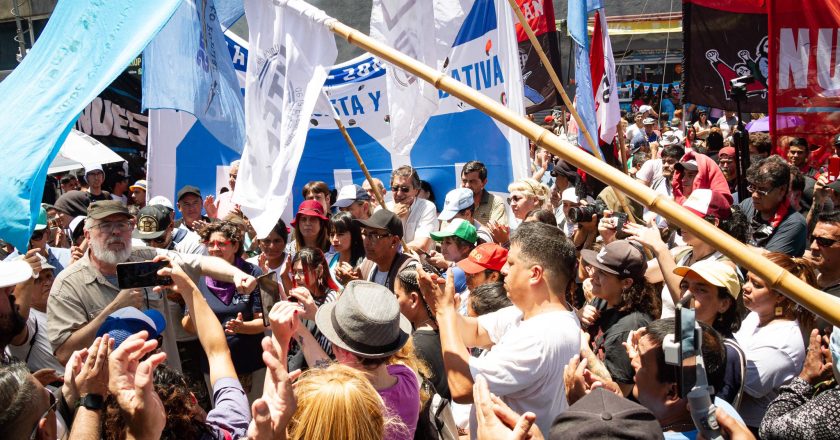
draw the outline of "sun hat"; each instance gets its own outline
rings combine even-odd
[[[333,302],[323,304],[317,311],[315,319],[318,329],[333,345],[356,355],[366,358],[382,358],[394,354],[408,341],[412,328],[407,318],[400,313],[399,305],[395,296],[388,288],[373,282],[356,280],[348,283],[344,288],[340,296]]]
[[[17,259],[12,261],[0,261],[0,287],[14,286],[27,280],[33,276],[33,272],[31,266],[26,262],[21,259]]]
[[[291,222],[291,226],[295,227],[300,216],[304,215],[317,217],[323,220],[329,220],[326,216],[324,212],[324,208],[320,201],[314,200],[307,200],[302,202],[299,206],[298,211],[295,217]]]

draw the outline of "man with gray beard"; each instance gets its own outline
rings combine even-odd
[[[117,286],[116,264],[127,262],[149,261],[158,255],[164,255],[177,262],[194,280],[200,274],[222,281],[234,283],[240,291],[251,292],[256,286],[256,279],[218,258],[206,256],[181,254],[177,252],[146,247],[132,248],[131,238],[134,227],[132,218],[124,205],[117,201],[96,201],[89,206],[84,228],[84,235],[89,244],[89,251],[80,259],[61,273],[54,281],[47,306],[48,323],[47,334],[52,343],[54,354],[61,364],[65,364],[73,352],[90,346],[95,338],[96,332],[110,314],[124,307],[132,306],[141,309],[155,309],[168,317],[169,301],[166,296],[155,292],[150,288],[120,290]],[[163,334],[162,349],[166,352],[169,366],[180,371],[180,362],[174,333],[168,325]]]

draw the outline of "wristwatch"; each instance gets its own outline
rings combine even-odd
[[[102,395],[90,393],[80,397],[79,404],[89,410],[93,410],[94,411],[104,409],[104,399]]]

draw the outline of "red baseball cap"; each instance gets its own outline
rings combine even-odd
[[[295,228],[297,221],[301,215],[305,215],[317,217],[323,220],[329,220],[324,213],[324,207],[319,201],[315,200],[306,200],[299,205],[298,211],[294,219],[292,220],[291,225]]]
[[[506,264],[508,250],[494,243],[485,243],[480,245],[471,251],[468,257],[458,262],[457,266],[463,270],[466,274],[475,274],[488,269],[495,271],[501,271],[502,267]]]

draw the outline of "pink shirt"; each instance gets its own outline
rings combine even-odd
[[[389,429],[384,436],[384,440],[413,440],[419,418],[420,405],[419,388],[417,377],[411,369],[403,365],[391,365],[387,367],[389,374],[397,378],[397,383],[390,388],[378,391],[384,402],[388,414],[398,416],[401,422],[406,426],[408,430],[398,429]]]

